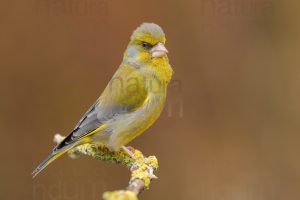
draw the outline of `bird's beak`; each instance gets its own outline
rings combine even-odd
[[[155,47],[154,45],[150,51],[152,57],[156,58],[159,57],[163,57],[161,56],[167,55],[165,54],[169,52],[168,51],[164,45],[165,44],[159,43],[155,45]]]

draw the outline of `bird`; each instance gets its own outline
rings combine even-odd
[[[146,130],[157,120],[162,112],[166,99],[168,86],[171,81],[173,70],[171,66],[167,55],[168,51],[165,46],[166,42],[166,37],[164,32],[160,26],[154,23],[143,23],[133,31],[126,49],[123,55],[123,59],[121,63],[100,96],[79,121],[71,132],[58,144],[54,148],[49,156],[42,162],[37,167],[32,174],[33,177],[40,173],[44,168],[66,152],[80,145],[87,144],[101,144],[113,151],[118,151],[122,148],[130,157],[134,156],[127,144]]]

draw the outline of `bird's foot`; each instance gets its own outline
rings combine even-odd
[[[122,146],[123,151],[129,156],[133,159],[135,158],[135,154],[130,150],[133,150],[133,148],[131,147]]]

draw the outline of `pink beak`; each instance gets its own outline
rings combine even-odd
[[[159,43],[157,44],[153,47],[152,48],[150,52],[152,56],[153,57],[155,58],[164,56],[164,54],[165,56],[167,52],[168,54],[168,51],[164,45],[165,44]]]

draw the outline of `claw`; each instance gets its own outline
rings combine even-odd
[[[131,147],[127,148],[126,146],[122,146],[123,151],[129,156],[133,159],[135,158],[135,154],[128,149],[130,148],[134,149]]]
[[[158,177],[156,175],[152,174],[149,175],[150,179],[158,179]]]
[[[157,179],[159,178],[155,175],[154,175],[153,171],[154,173],[154,169],[151,167],[149,167],[147,171],[150,178],[151,179]]]

